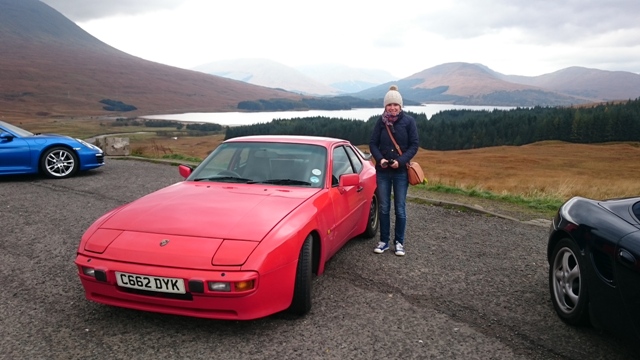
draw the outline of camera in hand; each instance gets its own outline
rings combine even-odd
[[[381,164],[381,167],[386,168],[387,166],[391,166],[397,161],[394,159],[389,159],[388,158],[387,163],[385,163]]]

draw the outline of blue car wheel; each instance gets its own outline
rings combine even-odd
[[[42,156],[40,162],[41,171],[49,178],[57,178],[57,179],[70,177],[77,172],[79,165],[77,155],[71,150],[64,147],[55,147],[47,150]]]

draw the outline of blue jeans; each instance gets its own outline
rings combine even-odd
[[[376,175],[377,183],[377,190],[379,203],[380,229],[380,241],[387,243],[390,241],[390,231],[391,223],[390,219],[391,191],[393,188],[393,195],[395,215],[395,236],[394,241],[404,245],[406,224],[407,220],[406,211],[406,199],[409,185],[407,171],[398,170],[396,171],[378,171]]]

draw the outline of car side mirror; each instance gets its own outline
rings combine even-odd
[[[359,174],[344,174],[339,177],[339,187],[359,186],[360,182],[360,178]]]
[[[181,164],[181,165],[178,166],[178,169],[181,176],[186,179],[187,178],[190,176],[193,171],[193,170],[190,166]]]

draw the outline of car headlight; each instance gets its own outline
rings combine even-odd
[[[101,150],[98,147],[85,141],[80,139],[76,139],[76,141],[77,141],[84,146],[94,150]]]

